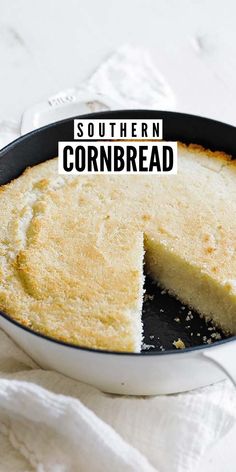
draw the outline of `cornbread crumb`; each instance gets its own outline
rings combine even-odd
[[[152,348],[155,348],[155,345],[143,343],[142,346],[142,350],[148,350]]]
[[[179,338],[178,339],[178,340],[173,342],[172,344],[177,348],[175,349],[185,349],[185,347],[186,347],[184,342]]]
[[[144,302],[150,300],[151,302],[154,298],[154,295],[149,294],[145,293],[143,299]]]
[[[212,338],[216,340],[221,340],[222,338],[221,334],[217,332],[215,332],[211,334],[211,338]]]

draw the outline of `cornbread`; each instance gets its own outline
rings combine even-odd
[[[100,175],[58,176],[56,158],[27,170],[21,177],[0,188],[0,309],[23,325],[49,336],[77,345],[117,351],[140,351],[142,340],[143,263],[154,280],[186,304],[225,330],[236,334],[236,163],[223,153],[213,153],[197,146],[178,144],[178,174],[157,176],[151,175]]]
[[[183,341],[179,338],[178,339],[178,340],[173,342],[173,344],[176,348],[177,349],[185,349],[185,345]]]

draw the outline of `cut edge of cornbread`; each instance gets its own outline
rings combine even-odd
[[[159,244],[148,239],[146,243],[146,264],[147,270],[150,275],[158,284],[183,303],[198,312],[200,316],[205,317],[208,321],[212,321],[226,333],[236,333],[235,309],[236,305],[236,291],[234,287],[228,283],[222,285],[215,280],[208,274],[200,271],[195,265],[191,265],[183,259],[174,254],[163,244]],[[224,313],[224,318],[221,314]]]

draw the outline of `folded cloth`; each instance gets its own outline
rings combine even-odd
[[[148,51],[144,49],[136,48],[129,46],[123,46],[97,69],[97,71],[86,81],[75,88],[71,88],[61,91],[50,97],[44,102],[40,103],[24,112],[22,121],[21,130],[24,133],[54,121],[60,120],[69,116],[73,116],[90,112],[112,109],[147,109],[174,110],[176,105],[175,95],[162,75],[155,66]]]
[[[194,472],[203,454],[236,424],[236,397],[234,388],[228,380],[212,386],[183,394],[166,396],[146,397],[124,397],[103,393],[92,387],[68,378],[58,373],[42,370],[24,353],[20,350],[8,336],[0,330],[0,471],[75,472],[154,472]],[[72,95],[78,105],[78,114],[83,99],[90,110],[111,107],[115,102],[118,108],[170,108],[174,106],[174,96],[166,82],[156,70],[148,54],[143,51],[129,47],[120,50],[103,64],[87,83],[73,90]],[[19,124],[3,124],[0,128],[0,146],[17,136]],[[49,102],[57,105],[55,109],[66,110],[67,104],[61,99],[67,95],[65,91],[50,98]],[[43,111],[42,123],[50,121],[47,111],[40,105],[39,110]]]
[[[236,398],[234,389],[229,381],[221,382],[216,385],[183,394],[154,397],[125,397],[103,393],[92,387],[65,377],[60,374],[42,370],[15,345],[6,334],[0,331],[0,356],[1,360],[0,391],[0,470],[36,470],[42,472],[104,471],[147,472],[194,471],[200,458],[209,447],[230,430],[236,421]]]

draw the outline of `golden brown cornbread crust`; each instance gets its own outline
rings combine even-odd
[[[222,151],[213,151],[209,149],[205,149],[202,145],[196,144],[187,144],[180,142],[179,142],[177,147],[194,152],[201,155],[207,156],[210,158],[218,159],[230,162],[231,165],[236,166],[236,159],[233,159],[232,156]]]
[[[33,329],[66,342],[97,348],[131,351],[139,350],[141,345],[141,318],[143,274],[143,237],[145,241],[146,265],[152,276],[179,298],[215,321],[224,328],[236,333],[236,246],[234,241],[236,232],[236,164],[224,153],[207,151],[199,146],[179,144],[179,171],[177,176],[57,176],[57,160],[52,160],[29,169],[19,178],[0,189],[0,309],[21,323]],[[195,284],[195,292],[186,287]]]

